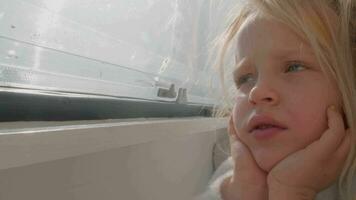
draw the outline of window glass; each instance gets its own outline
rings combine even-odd
[[[212,72],[208,54],[210,47],[210,43],[219,31],[227,11],[233,1],[195,0],[93,0],[0,0],[0,85],[4,87],[13,87],[68,92],[169,101],[176,101],[178,91],[185,89],[187,103],[213,104],[215,101],[213,95],[218,90],[217,83],[209,83]],[[164,92],[158,95],[160,88],[167,90],[171,88],[170,92]]]

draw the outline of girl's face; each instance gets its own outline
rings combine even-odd
[[[309,44],[297,35],[285,25],[275,21],[259,18],[250,18],[242,24],[237,36],[236,68],[234,72],[234,78],[237,89],[236,103],[233,114],[235,128],[239,137],[250,149],[259,166],[266,171],[271,170],[274,165],[290,154],[305,147],[320,137],[327,127],[326,111],[328,106],[334,105],[341,109],[341,103],[338,97],[338,91],[334,83],[330,82],[326,75],[322,72],[321,68]]]

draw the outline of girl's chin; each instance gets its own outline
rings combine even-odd
[[[257,163],[262,170],[268,173],[269,172],[271,171],[276,164],[276,163],[259,162],[257,160]]]
[[[255,157],[256,163],[258,164],[260,168],[266,172],[270,172],[283,158],[282,156],[270,156],[264,155],[266,156],[258,155],[256,156]]]

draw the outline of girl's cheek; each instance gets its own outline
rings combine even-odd
[[[235,101],[235,103],[232,112],[234,124],[236,129],[240,128],[239,127],[239,124],[242,122],[244,117],[243,114],[246,109],[246,105],[247,106],[245,101],[246,101],[244,97],[240,96],[236,96]]]
[[[236,95],[235,95],[234,99],[236,104],[237,104],[241,103],[245,101],[247,97],[247,95],[239,93]]]
[[[234,110],[239,109],[239,110],[244,108],[246,106],[247,100],[248,99],[246,95],[242,94],[238,95],[236,95],[234,101],[235,99],[235,105]]]
[[[242,110],[243,108],[243,98],[242,98],[238,96],[236,96],[235,99],[235,101],[233,109],[233,113],[234,117],[237,117],[238,113],[238,111]]]

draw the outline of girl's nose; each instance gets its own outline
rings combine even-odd
[[[250,91],[249,96],[249,102],[254,105],[271,105],[269,106],[277,105],[279,102],[280,98],[276,90],[276,88],[272,87],[271,88],[271,84],[261,83],[263,82],[257,82],[254,86]]]

